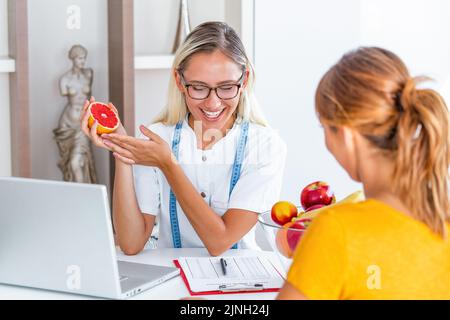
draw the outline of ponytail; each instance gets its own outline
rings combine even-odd
[[[414,217],[428,225],[436,233],[446,237],[446,224],[450,219],[449,191],[448,187],[450,155],[449,113],[443,99],[436,91],[429,89],[416,89],[416,85],[426,78],[410,78],[406,83],[397,102],[400,115],[397,127],[397,149],[393,179],[393,187],[396,194],[412,212],[411,213]]]

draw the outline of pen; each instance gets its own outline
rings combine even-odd
[[[221,258],[220,261],[223,273],[225,275],[227,274],[226,270],[227,266],[227,263],[225,259],[223,258]]]
[[[222,291],[260,291],[264,290],[264,288],[263,284],[258,283],[254,284],[234,283],[236,284],[227,284],[219,285],[219,290]]]

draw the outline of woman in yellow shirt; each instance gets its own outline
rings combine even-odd
[[[286,283],[280,292],[278,299],[450,299],[450,242],[448,235],[450,224],[448,174],[450,156],[449,113],[444,101],[438,93],[430,89],[420,89],[416,86],[424,78],[412,78],[403,62],[393,53],[380,48],[364,47],[348,53],[323,76],[316,93],[316,110],[324,129],[327,148],[353,179],[362,183],[367,200],[356,204],[345,204],[333,207],[319,214],[310,226],[296,250]]]

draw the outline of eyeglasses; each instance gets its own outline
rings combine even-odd
[[[218,98],[224,100],[229,100],[234,98],[239,94],[239,90],[242,86],[243,79],[245,72],[243,72],[241,76],[237,81],[239,83],[230,84],[226,84],[215,87],[210,87],[205,85],[197,84],[187,84],[184,78],[184,76],[180,71],[180,75],[184,86],[185,87],[190,98],[197,100],[202,100],[207,99],[210,95],[211,91],[214,90]]]

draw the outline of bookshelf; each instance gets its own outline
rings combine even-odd
[[[153,70],[170,69],[173,63],[174,55],[166,54],[168,55],[141,55],[135,56],[135,70]]]
[[[11,73],[15,72],[15,60],[10,58],[2,57],[4,58],[0,58],[0,73]]]

